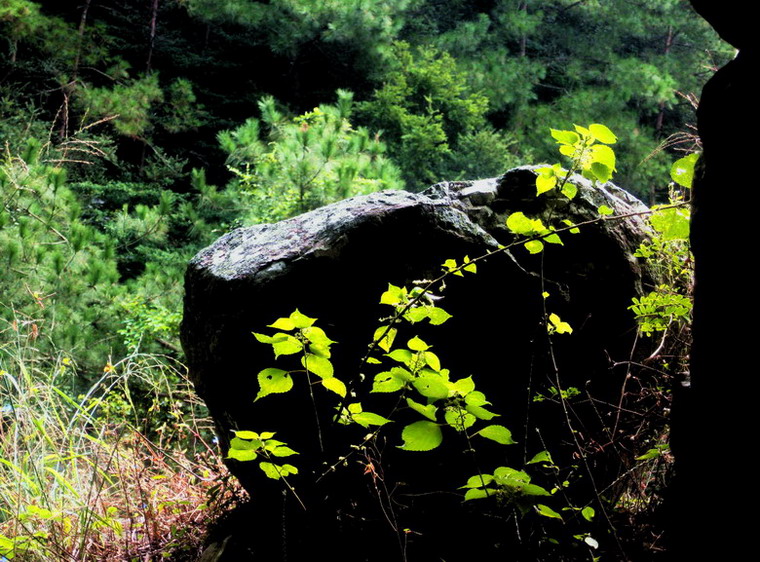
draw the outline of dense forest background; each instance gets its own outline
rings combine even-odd
[[[618,135],[616,182],[649,203],[666,200],[666,176],[677,151],[693,148],[695,94],[714,70],[734,54],[684,0],[323,0],[75,0],[0,0],[0,367],[6,388],[33,390],[41,379],[52,384],[65,409],[103,380],[138,372],[130,383],[147,392],[138,400],[127,390],[87,416],[120,415],[140,420],[175,400],[157,381],[157,372],[176,388],[182,378],[178,338],[184,266],[193,254],[232,227],[278,220],[344,197],[386,188],[418,191],[437,181],[492,177],[516,165],[557,160],[549,127],[568,129],[575,123],[604,123]],[[139,424],[150,434],[176,413],[171,409]],[[161,354],[161,368],[138,363],[146,353]],[[17,473],[28,469],[10,459]],[[17,407],[5,397],[2,409]]]

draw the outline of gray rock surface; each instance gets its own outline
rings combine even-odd
[[[229,467],[253,496],[260,560],[308,560],[313,541],[338,540],[349,554],[332,560],[400,560],[404,549],[411,560],[433,560],[436,552],[445,560],[488,559],[505,555],[508,541],[494,538],[511,533],[508,513],[463,504],[457,490],[476,470],[460,444],[450,443],[428,454],[399,451],[401,419],[378,439],[372,449],[357,453],[349,445],[360,442],[364,431],[333,424],[335,401],[319,395],[316,408],[305,386],[255,402],[258,371],[276,365],[270,346],[258,343],[251,334],[296,309],[314,318],[336,343],[332,359],[337,375],[365,393],[372,374],[357,372],[378,321],[390,311],[377,303],[387,284],[404,285],[437,277],[446,258],[476,257],[515,240],[503,222],[515,210],[561,227],[561,218],[578,223],[597,220],[599,205],[611,206],[617,216],[647,211],[639,201],[610,183],[597,188],[581,178],[574,178],[580,193],[572,202],[554,192],[535,197],[535,175],[530,168],[517,168],[496,179],[439,183],[420,194],[381,192],[336,203],[280,223],[239,229],[224,236],[193,259],[188,267],[182,338],[193,382],[208,405],[225,448],[235,428],[273,432],[301,454],[293,462],[301,471],[293,480],[299,500],[273,480],[267,480],[255,463],[229,462]],[[606,400],[619,393],[620,377],[610,371],[610,357],[628,357],[636,327],[627,307],[649,281],[632,253],[647,234],[640,216],[591,223],[578,234],[562,233],[564,246],[549,245],[541,255],[529,255],[521,245],[479,264],[477,276],[447,278],[440,303],[454,317],[441,327],[416,326],[407,330],[408,337],[418,334],[429,343],[456,378],[471,376],[503,415],[498,421],[512,429],[522,451],[484,445],[479,461],[492,469],[499,465],[521,466],[523,456],[550,447],[555,459],[571,457],[563,415],[555,405],[532,403],[532,398],[554,384],[554,363],[564,382]],[[550,350],[545,331],[543,290],[551,293],[545,305],[574,327],[573,335],[556,339]],[[598,429],[599,407],[576,410],[591,440]],[[383,414],[373,395],[361,395],[365,409]],[[601,464],[600,484],[616,476],[615,469]],[[464,532],[476,537],[465,548],[458,539]],[[324,469],[344,455],[348,459],[334,471]],[[542,433],[525,432],[527,416]],[[368,466],[380,473],[383,493]]]

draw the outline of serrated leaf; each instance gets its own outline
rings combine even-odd
[[[481,406],[491,404],[487,400],[485,394],[479,391],[472,391],[465,396],[465,403],[472,406]]]
[[[418,306],[408,310],[404,315],[404,319],[412,323],[420,322],[421,321],[428,317],[428,312],[427,307],[423,306]]]
[[[440,426],[434,422],[421,420],[408,425],[403,429],[402,433],[403,445],[399,447],[404,450],[413,451],[428,451],[434,449],[439,446],[443,438]]]
[[[323,379],[326,379],[334,376],[334,369],[330,360],[324,357],[308,353],[301,356],[301,363],[306,370],[318,376]]]
[[[452,388],[460,395],[465,396],[474,391],[475,387],[475,384],[471,376],[464,378],[460,379],[452,384]]]
[[[560,143],[567,144],[573,144],[577,143],[580,139],[579,135],[573,131],[563,130],[550,129],[551,136]]]
[[[515,442],[512,438],[511,431],[504,426],[500,425],[490,425],[480,430],[477,435],[490,439],[504,445],[514,444]]]
[[[314,326],[307,326],[302,331],[304,336],[314,345],[329,348],[335,341],[331,340],[321,328]]]
[[[289,447],[284,445],[280,445],[268,451],[274,456],[277,457],[285,457],[300,454],[295,451]]]
[[[442,382],[438,376],[420,376],[412,382],[413,387],[423,396],[430,399],[435,400],[446,398],[448,397],[449,391],[446,385]]]
[[[432,352],[428,351],[424,351],[423,355],[425,362],[429,367],[435,371],[441,371],[441,365],[440,360],[436,354]]]
[[[270,394],[283,393],[287,392],[293,388],[293,380],[288,372],[277,368],[268,368],[261,371],[257,376],[260,389],[254,401],[258,400]]]
[[[352,416],[353,421],[354,421],[359,425],[367,429],[370,425],[378,426],[382,426],[388,423],[391,423],[391,420],[377,414],[369,412],[360,412]]]
[[[303,348],[303,344],[296,338],[287,334],[281,334],[286,337],[278,338],[275,336],[276,341],[272,344],[275,355],[276,358],[282,355],[292,355],[301,352]]]
[[[615,144],[617,141],[617,137],[609,128],[604,125],[600,124],[591,124],[588,129],[591,136],[600,142],[607,144]]]
[[[326,389],[331,391],[337,394],[342,397],[346,397],[347,390],[346,385],[342,381],[337,378],[333,377],[325,378],[321,381],[322,386]]]
[[[558,519],[562,520],[561,515],[549,507],[545,505],[541,504],[536,504],[536,509],[539,514],[545,517]]]
[[[373,337],[373,341],[377,341],[378,339],[382,337],[378,342],[378,346],[385,351],[389,352],[397,334],[397,328],[391,328],[389,330],[387,326],[380,326],[374,333]]]
[[[453,316],[443,309],[435,306],[428,307],[428,313],[429,321],[431,325],[438,325],[442,324]]]
[[[600,163],[608,167],[610,173],[615,170],[616,158],[613,150],[609,147],[605,145],[594,145],[589,150],[589,155],[591,163]]]
[[[376,393],[382,393],[395,392],[404,388],[407,381],[393,374],[393,370],[379,373],[375,375],[371,392]]]
[[[302,329],[306,328],[312,325],[316,320],[316,318],[311,318],[301,313],[296,309],[289,317],[295,328]]]
[[[524,483],[526,484],[530,482],[530,477],[526,472],[509,467],[498,467],[494,472],[494,476],[499,484],[505,484],[510,482],[517,483]]]
[[[258,456],[255,450],[249,450],[233,449],[231,448],[228,453],[227,458],[236,460],[244,462],[248,461],[255,460]]]
[[[414,354],[407,349],[395,349],[386,355],[395,361],[402,363],[410,367],[414,360]]]
[[[544,244],[539,240],[530,240],[524,244],[525,248],[532,254],[536,254],[541,252],[544,248]]]
[[[410,398],[406,398],[406,402],[409,407],[422,415],[432,421],[436,421],[436,415],[437,407],[433,404],[424,405],[419,403],[415,401]]]
[[[243,438],[235,437],[230,442],[230,448],[237,450],[257,450],[262,446],[262,442],[258,439],[254,440],[247,440]]]
[[[297,474],[298,470],[295,466],[287,464],[283,465],[278,465],[268,462],[261,462],[259,466],[269,478],[276,479],[280,479],[292,474]]]
[[[423,340],[422,341],[419,337],[415,336],[407,342],[407,347],[414,351],[424,351],[430,348]]]
[[[235,436],[241,439],[251,440],[254,439],[259,439],[259,434],[255,432],[246,430],[239,431],[234,431]]]

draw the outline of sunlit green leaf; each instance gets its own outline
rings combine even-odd
[[[420,376],[412,382],[413,387],[424,397],[435,400],[440,399],[447,398],[449,394],[448,388],[441,380],[439,376]]]
[[[406,398],[406,402],[409,407],[422,415],[432,421],[436,421],[436,415],[437,407],[433,404],[424,405],[419,403],[415,401],[410,398]]]
[[[308,327],[312,325],[316,320],[315,318],[310,318],[306,316],[301,313],[296,309],[289,317],[295,328],[303,329]]]
[[[274,328],[280,330],[289,331],[294,330],[296,326],[290,318],[278,318],[274,323],[269,325],[269,327]]]
[[[246,461],[250,461],[256,459],[258,455],[254,450],[248,450],[234,449],[230,448],[227,458],[245,462]]]
[[[505,426],[499,425],[490,425],[480,430],[477,434],[481,436],[492,440],[504,445],[513,444],[516,442],[512,439],[511,432]]]
[[[506,225],[510,230],[516,234],[527,234],[533,232],[533,221],[524,215],[524,213],[518,211],[518,212],[513,213],[506,219]]]
[[[389,352],[395,339],[397,332],[397,328],[389,328],[386,326],[380,326],[374,333],[373,337],[373,341],[377,341],[378,339],[382,337],[378,342],[378,346],[385,351]]]
[[[595,511],[593,507],[587,506],[588,507],[584,507],[581,511],[581,515],[588,521],[592,521],[595,515]]]
[[[617,137],[612,132],[609,128],[604,125],[600,124],[591,124],[588,129],[591,136],[600,142],[607,144],[615,144],[617,141]]]
[[[421,420],[406,426],[402,432],[402,438],[404,442],[400,448],[404,450],[413,451],[429,451],[439,446],[443,438],[440,426],[434,422]]]
[[[328,378],[324,378],[321,382],[322,386],[326,389],[331,391],[337,394],[342,397],[346,397],[347,390],[346,385],[342,381],[335,377],[330,377]]]
[[[257,377],[260,388],[255,400],[262,398],[267,395],[277,393],[285,393],[292,389],[293,385],[293,380],[288,372],[277,368],[268,368],[261,371]]]
[[[562,130],[550,129],[551,136],[560,143],[567,144],[573,144],[577,143],[580,139],[579,135],[572,131]]]
[[[362,412],[355,414],[353,414],[352,419],[358,424],[363,427],[367,428],[371,425],[378,426],[382,426],[388,423],[391,423],[391,420],[377,414],[369,412]]]
[[[492,491],[490,492],[484,489],[472,488],[467,490],[465,494],[464,500],[467,501],[477,499],[481,499],[489,497],[495,495]]]
[[[424,351],[430,348],[423,340],[416,336],[408,341],[407,346],[410,349],[414,351]]]
[[[326,379],[334,376],[334,369],[330,360],[324,357],[308,353],[301,356],[301,363],[306,370],[324,379]]]
[[[672,165],[670,173],[672,179],[680,185],[687,188],[691,188],[693,182],[695,165],[699,157],[699,153],[693,153],[678,160]]]
[[[532,254],[536,254],[541,252],[544,248],[544,244],[539,240],[530,240],[524,244],[525,248]]]
[[[558,519],[562,520],[561,515],[549,507],[545,505],[541,504],[536,504],[536,509],[539,514],[545,517]]]

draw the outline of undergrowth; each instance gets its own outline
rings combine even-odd
[[[73,391],[78,369],[72,358],[62,353],[50,358],[37,349],[28,324],[18,317],[0,328],[0,560],[51,561],[197,560],[207,527],[240,492],[235,486],[221,485],[227,474],[214,447],[209,419],[185,378],[184,366],[166,356],[134,353],[119,361],[105,360],[101,378],[82,392]]]

